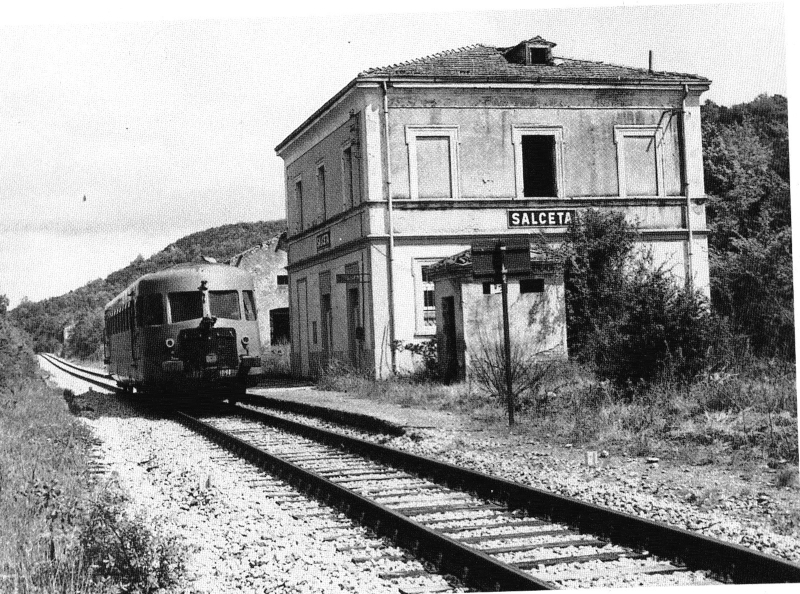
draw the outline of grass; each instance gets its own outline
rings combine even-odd
[[[42,379],[4,376],[0,391],[0,577],[0,591],[81,593],[104,592],[152,592],[177,585],[183,570],[183,552],[178,543],[151,530],[144,517],[129,517],[126,496],[112,484],[99,484],[90,480],[89,457],[92,437],[88,427],[71,416],[61,392],[47,387]],[[31,356],[20,349],[19,357]]]
[[[770,362],[753,364],[734,373],[717,373],[701,377],[688,385],[665,380],[651,384],[620,389],[609,382],[598,380],[590,370],[572,361],[552,363],[535,391],[528,392],[517,403],[517,430],[547,437],[555,443],[611,450],[632,456],[655,456],[701,465],[732,460],[741,465],[754,461],[767,462],[776,467],[784,463],[798,463],[796,379],[794,366]],[[446,386],[432,381],[421,381],[414,375],[377,381],[348,370],[336,370],[320,379],[319,388],[344,392],[356,397],[406,406],[455,411],[487,424],[505,423],[505,410],[502,402],[474,382]]]

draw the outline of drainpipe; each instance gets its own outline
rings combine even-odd
[[[386,181],[388,208],[388,229],[389,237],[387,258],[388,262],[388,301],[389,323],[389,340],[390,346],[391,368],[393,375],[397,372],[395,345],[396,336],[395,325],[394,290],[394,241],[393,218],[393,199],[391,183],[391,166],[389,140],[389,123],[388,90],[386,81],[382,81],[383,97],[384,125],[384,139],[386,170]]]
[[[691,205],[690,186],[688,166],[688,159],[686,143],[686,120],[687,116],[686,107],[686,100],[689,94],[688,84],[684,84],[684,93],[680,112],[679,129],[680,131],[681,165],[683,172],[683,193],[686,198],[686,226],[688,235],[687,254],[687,287],[691,290],[693,282],[693,234],[691,220]]]

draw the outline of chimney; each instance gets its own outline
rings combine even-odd
[[[651,74],[653,71],[653,50],[649,50],[649,65],[648,69]]]

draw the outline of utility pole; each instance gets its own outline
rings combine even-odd
[[[509,325],[508,290],[508,272],[505,261],[506,245],[502,240],[497,243],[496,250],[498,254],[499,266],[499,275],[501,282],[504,340],[505,369],[506,391],[509,427],[513,427],[515,423],[514,416],[514,409],[515,405],[513,392],[511,366],[510,330]]]
[[[509,427],[515,426],[514,412],[515,404],[514,400],[512,370],[508,294],[508,277],[522,278],[531,277],[530,240],[527,235],[513,235],[502,238],[474,241],[471,246],[473,278],[491,280],[492,284],[501,284],[505,370],[505,389],[507,404]]]

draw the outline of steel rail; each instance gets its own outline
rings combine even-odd
[[[509,591],[555,589],[554,585],[536,578],[522,570],[497,560],[482,552],[462,544],[372,500],[333,482],[314,472],[302,468],[181,411],[175,411],[175,417],[186,426],[245,459],[329,505],[340,509],[359,524],[371,527],[377,534],[391,538],[396,545],[410,550],[414,555],[435,565],[439,571],[454,575],[470,586],[483,590],[505,590]]]
[[[605,538],[616,544],[647,551],[654,555],[681,563],[688,569],[710,571],[719,579],[739,584],[778,583],[800,582],[800,566],[750,549],[692,532],[457,466],[262,412],[235,406],[231,412],[343,450],[358,454],[454,488],[471,492],[486,499],[505,502],[509,509],[522,509],[532,516],[570,525],[581,532]],[[216,440],[215,433],[226,447],[319,497],[344,507],[346,515],[371,526],[380,534],[393,537],[396,542],[472,585],[488,589],[552,589],[554,585],[537,579],[509,565],[503,572],[494,568],[498,562],[487,555],[463,545],[326,479],[315,473],[297,468],[293,464],[199,421],[184,413],[179,413],[177,419]],[[105,388],[114,389],[106,384],[87,378],[80,378]]]
[[[113,378],[107,376],[101,375],[97,372],[92,372],[76,366],[65,361],[51,354],[39,353],[44,359],[59,369],[82,380],[102,388],[115,392],[119,392],[119,386],[113,380]],[[87,377],[83,375],[84,373],[90,376],[105,377],[114,384],[101,381],[92,377]]]
[[[605,538],[616,544],[639,550],[646,550],[654,555],[681,563],[689,569],[711,571],[718,579],[739,584],[780,583],[800,582],[800,566],[747,548],[692,532],[514,482],[444,462],[427,458],[357,438],[242,407],[235,407],[238,414],[353,453],[359,454],[453,488],[472,492],[483,498],[505,502],[509,509],[521,509],[535,517],[543,517],[572,526],[581,532]]]

